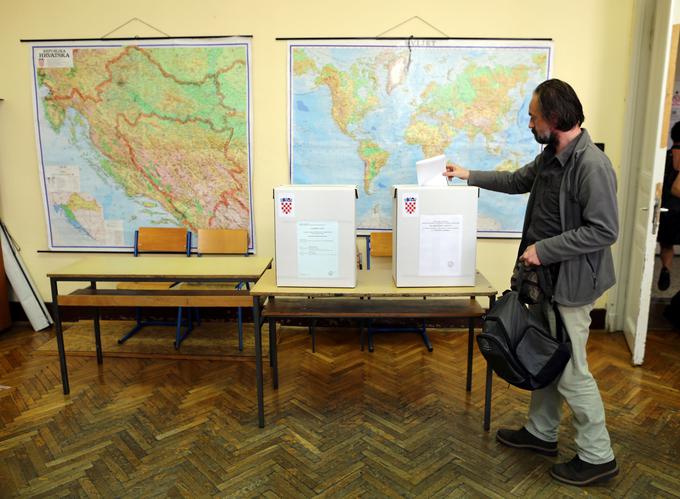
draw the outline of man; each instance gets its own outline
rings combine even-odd
[[[551,456],[558,456],[557,441],[563,398],[572,410],[577,454],[571,461],[553,465],[551,475],[558,480],[575,485],[583,485],[606,480],[619,473],[605,424],[604,408],[596,382],[589,371],[586,356],[586,346],[594,301],[615,282],[610,246],[615,242],[618,234],[618,222],[615,174],[608,158],[592,142],[586,130],[580,127],[584,119],[581,103],[571,86],[555,78],[542,83],[535,89],[529,108],[529,127],[537,141],[547,146],[533,161],[514,172],[468,170],[456,165],[447,165],[446,176],[467,180],[469,185],[512,194],[530,192],[518,258],[526,265],[546,265],[556,277],[553,297],[572,346],[572,357],[561,376],[546,388],[532,392],[527,424],[518,430],[499,429],[496,440],[507,446],[525,449]],[[538,307],[555,332],[555,315],[549,303]]]
[[[657,284],[659,290],[664,291],[670,287],[671,279],[671,271],[674,254],[674,245],[680,244],[680,199],[672,194],[672,187],[680,170],[680,121],[671,128],[671,138],[673,145],[667,152],[662,193],[662,207],[669,210],[660,215],[657,239],[660,245],[660,256],[662,265]]]

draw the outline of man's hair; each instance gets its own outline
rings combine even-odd
[[[680,121],[678,121],[678,122],[674,124],[671,130],[671,138],[673,142],[680,142]]]
[[[549,79],[538,85],[534,92],[537,97],[540,110],[546,120],[553,126],[559,130],[563,131],[567,131],[578,125],[580,126],[585,120],[581,103],[573,88],[567,83],[558,79]]]

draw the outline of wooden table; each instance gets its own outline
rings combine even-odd
[[[275,333],[276,321],[285,318],[303,318],[307,319],[336,318],[370,319],[392,317],[410,317],[428,319],[440,319],[463,317],[470,319],[468,350],[468,371],[466,388],[470,391],[473,336],[472,321],[482,315],[484,311],[477,301],[480,296],[489,299],[489,308],[493,305],[497,292],[481,273],[477,272],[475,287],[428,287],[398,288],[394,285],[391,269],[379,269],[358,271],[356,288],[325,288],[277,287],[275,270],[269,269],[250,291],[253,296],[253,312],[256,343],[261,343],[261,325],[265,319],[269,321],[270,347],[270,363],[272,370],[272,380],[274,388],[278,388],[278,366]],[[492,371],[487,364],[484,422],[484,429],[489,430],[492,380]],[[258,395],[258,418],[260,427],[264,427],[264,415],[261,358],[257,361]],[[310,301],[309,297],[325,299]],[[423,300],[422,297],[438,299]],[[261,351],[255,354],[261,356]]]
[[[60,307],[67,306],[93,307],[95,311],[94,326],[97,360],[100,365],[103,361],[100,334],[99,307],[107,306],[162,307],[234,307],[253,306],[248,290],[232,289],[177,289],[153,290],[97,289],[97,282],[182,282],[217,283],[256,282],[271,264],[272,258],[253,256],[218,256],[192,257],[168,255],[145,255],[141,257],[112,257],[108,255],[92,255],[64,268],[49,274],[63,389],[64,395],[70,392],[60,312]],[[89,286],[67,294],[59,294],[58,283],[67,281],[80,281],[89,282]],[[255,343],[258,371],[261,375],[262,346],[260,342],[261,336],[256,334]]]

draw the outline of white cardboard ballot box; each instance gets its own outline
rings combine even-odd
[[[355,185],[287,185],[274,188],[275,216],[275,261],[277,286],[318,287],[356,287],[356,226],[355,217],[357,190]]]
[[[393,190],[393,248],[392,267],[396,287],[475,286],[477,229],[478,187],[456,186],[436,187],[412,185],[394,185]]]

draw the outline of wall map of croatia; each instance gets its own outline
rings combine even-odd
[[[200,228],[241,228],[250,230],[250,249],[254,251],[254,226],[252,217],[251,150],[250,40],[239,38],[200,40],[167,40],[136,44],[107,43],[35,44],[32,48],[37,145],[47,222],[49,248],[54,250],[128,251],[132,248],[134,229],[144,226],[179,226],[194,231]]]
[[[416,183],[415,164],[418,160],[442,154],[449,160],[470,168],[486,170],[514,170],[533,159],[541,150],[528,129],[528,106],[534,87],[549,77],[552,52],[552,42],[529,40],[437,40],[395,41],[355,42],[327,40],[323,42],[293,41],[289,43],[289,138],[291,182],[306,184],[357,184],[360,188],[357,209],[358,228],[366,230],[391,228],[392,210],[391,185]],[[512,196],[482,191],[479,204],[479,236],[517,237],[521,231],[527,196]]]

